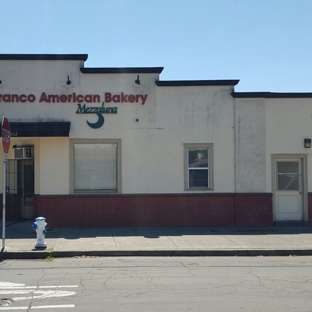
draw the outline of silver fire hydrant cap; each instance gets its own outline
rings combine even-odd
[[[47,219],[43,217],[38,217],[34,220],[39,221],[44,221]]]

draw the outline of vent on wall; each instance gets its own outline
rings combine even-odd
[[[14,148],[14,159],[32,159],[34,158],[33,151],[33,147],[20,147],[18,148]]]

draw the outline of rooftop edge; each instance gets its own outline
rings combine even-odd
[[[231,94],[233,98],[312,98],[312,91],[311,93],[307,92],[297,92],[292,92],[286,93],[280,92],[232,92]]]
[[[238,84],[239,80],[174,80],[170,81],[157,81],[155,82],[157,86],[162,87],[166,87],[195,86],[234,86]]]
[[[0,60],[79,60],[86,61],[88,57],[88,54],[0,54]]]
[[[119,67],[121,68],[115,67],[106,67],[104,68],[81,68],[80,71],[85,74],[113,74],[134,73],[155,73],[160,74],[164,68],[165,67]]]

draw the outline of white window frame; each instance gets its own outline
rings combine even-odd
[[[121,193],[121,139],[92,140],[94,139],[74,139],[70,141],[70,193],[87,194],[112,193]],[[116,190],[87,190],[85,191],[75,190],[75,149],[74,145],[77,144],[117,144],[116,175]]]
[[[211,143],[191,143],[187,144],[184,144],[184,186],[186,191],[209,191],[213,190],[213,144]],[[208,178],[208,186],[206,187],[190,187],[189,184],[189,172],[192,168],[192,170],[197,169],[197,168],[195,168],[189,167],[189,149],[193,149],[195,148],[201,148],[208,149],[208,167],[198,167],[198,169],[199,170],[207,169]]]

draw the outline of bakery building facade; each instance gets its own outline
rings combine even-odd
[[[0,59],[0,115],[8,118],[11,130],[11,144],[7,159],[6,182],[6,219],[32,219],[43,215],[51,227],[180,226],[269,226],[280,223],[312,225],[312,219],[312,93],[234,92],[239,80],[161,81],[162,67],[114,68],[89,68],[84,66],[88,56],[84,54],[49,55],[1,54]]]

